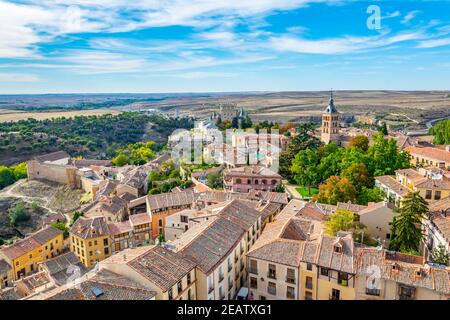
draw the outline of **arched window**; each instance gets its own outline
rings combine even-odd
[[[262,184],[265,184],[263,185],[267,184],[267,180],[263,179],[265,180],[262,180]]]
[[[272,185],[274,185],[278,182],[275,180],[270,181],[272,182]]]
[[[259,184],[259,182],[256,178],[255,183],[255,184]]]

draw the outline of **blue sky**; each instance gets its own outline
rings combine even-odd
[[[371,89],[414,90],[450,90],[450,1],[382,1],[322,0],[103,0],[0,0],[0,93],[184,92],[327,90]],[[377,5],[381,11],[380,28],[369,28],[367,22],[373,12],[367,13],[369,5]]]

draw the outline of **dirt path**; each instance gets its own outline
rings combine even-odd
[[[28,203],[33,203],[31,202],[38,201],[40,204],[43,199],[44,203],[40,206],[52,214],[56,214],[60,212],[58,212],[49,207],[50,199],[51,198],[45,197],[32,197],[21,194],[14,192],[15,189],[27,181],[26,179],[22,179],[9,186],[0,191],[0,197],[5,197],[18,198]],[[63,213],[66,218],[67,224],[67,226],[70,222],[70,217],[67,213]]]

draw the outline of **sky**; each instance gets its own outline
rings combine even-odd
[[[303,0],[22,0],[0,0],[0,94],[71,93],[140,93],[193,92],[282,91],[339,90],[450,90],[450,1],[409,1]]]

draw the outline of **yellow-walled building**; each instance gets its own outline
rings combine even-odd
[[[104,217],[91,217],[93,218],[80,217],[73,225],[70,230],[70,250],[75,253],[82,263],[88,268],[93,266],[97,263],[109,257],[111,253],[109,232],[107,224]]]
[[[62,231],[51,226],[49,226],[27,237],[0,251],[0,258],[2,258],[11,266],[12,270],[13,279],[17,280],[30,273],[37,270],[37,264],[52,258],[56,256],[62,252],[64,247],[63,233]]]

